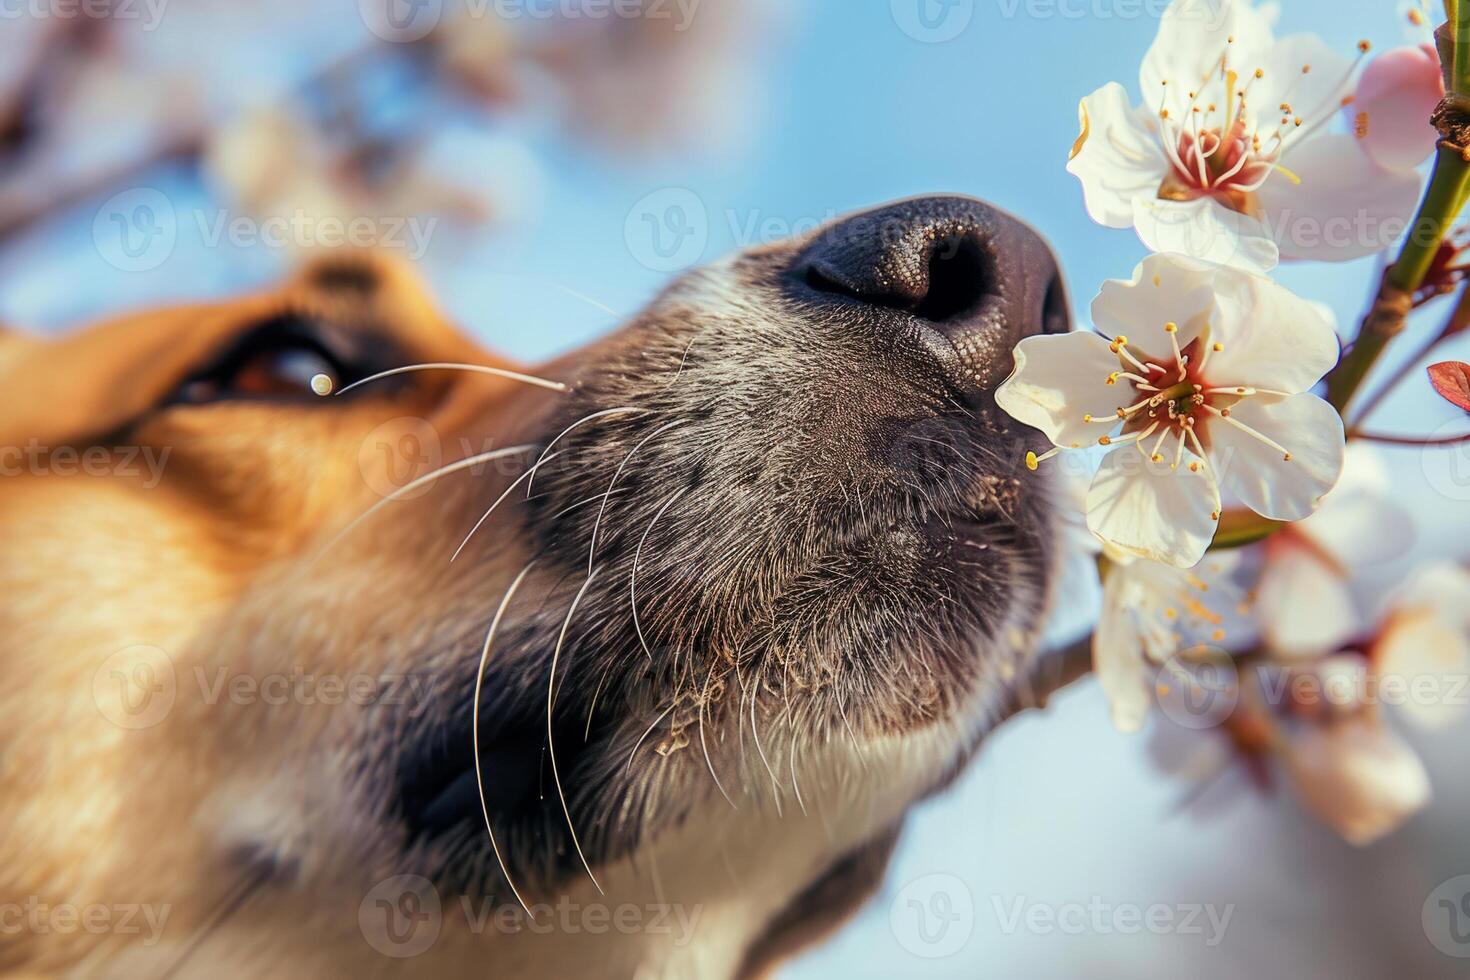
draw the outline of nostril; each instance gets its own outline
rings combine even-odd
[[[981,246],[972,236],[939,240],[931,249],[928,267],[928,287],[922,299],[912,311],[915,315],[934,322],[941,322],[961,317],[974,310],[991,291],[993,270]]]
[[[859,290],[842,282],[826,273],[815,264],[810,264],[801,269],[801,279],[807,286],[816,291],[845,297],[856,300],[867,302],[869,300]]]
[[[898,310],[937,323],[962,318],[977,309],[993,288],[994,270],[982,242],[968,234],[938,238],[924,243],[907,254],[889,252],[886,257],[898,268],[891,270],[881,261],[854,273],[833,262],[831,255],[817,255],[799,268],[798,277],[809,289],[871,305]]]

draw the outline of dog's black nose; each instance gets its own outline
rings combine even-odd
[[[870,306],[876,318],[911,333],[935,357],[950,380],[961,387],[991,388],[1009,373],[1013,344],[1032,333],[1065,331],[1071,322],[1066,295],[1051,248],[1029,225],[990,205],[968,197],[942,196],[907,200],[849,217],[821,231],[800,253],[790,272],[809,299]]]

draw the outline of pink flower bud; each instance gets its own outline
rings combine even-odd
[[[1381,167],[1399,171],[1412,169],[1429,156],[1438,136],[1429,121],[1431,113],[1445,92],[1438,56],[1430,45],[1399,47],[1385,51],[1370,62],[1362,74],[1355,97],[1345,110],[1364,150]]]

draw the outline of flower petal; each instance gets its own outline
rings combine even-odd
[[[1429,802],[1431,794],[1427,771],[1411,747],[1391,731],[1365,715],[1321,727],[1311,725],[1295,736],[1284,756],[1303,804],[1353,845],[1366,845],[1390,832]]]
[[[1119,360],[1105,339],[1093,333],[1079,332],[1067,334],[1025,337],[1014,349],[1015,370],[996,392],[997,405],[1017,420],[1041,431],[1057,446],[1072,448],[1095,445],[1099,437],[1110,432],[1110,425],[1083,421],[1089,413],[1100,419],[1114,419],[1119,403],[1118,387],[1106,385],[1107,375],[1119,369]]]
[[[1166,463],[1153,463],[1134,447],[1122,447],[1104,457],[1087,497],[1088,529],[1106,542],[1129,553],[1180,568],[1190,568],[1200,561],[1214,536],[1220,503],[1219,489],[1205,467],[1196,474],[1185,467],[1175,470]]]
[[[1091,307],[1092,321],[1098,330],[1109,336],[1126,335],[1136,354],[1142,352],[1150,359],[1166,363],[1172,361],[1172,345],[1164,327],[1169,322],[1176,323],[1178,330],[1175,337],[1182,348],[1202,332],[1212,313],[1214,304],[1214,284],[1220,270],[1218,266],[1179,255],[1155,254],[1146,258],[1135,268],[1131,280],[1106,280]]]
[[[1285,447],[1292,455],[1288,462],[1282,453],[1222,418],[1213,417],[1208,420],[1209,456],[1223,487],[1257,513],[1272,520],[1295,521],[1312,514],[1322,496],[1334,487],[1343,469],[1345,447],[1343,422],[1333,406],[1312,394],[1297,394],[1286,397],[1252,396],[1230,408],[1231,418]]]
[[[1283,258],[1342,261],[1378,253],[1401,237],[1418,202],[1422,180],[1416,171],[1389,170],[1376,165],[1349,134],[1321,133],[1286,148],[1281,163],[1300,179],[1299,185],[1280,172],[1270,177],[1257,193],[1258,202]]]
[[[1081,180],[1087,212],[1094,221],[1109,227],[1126,228],[1133,222],[1133,199],[1139,196],[1154,197],[1168,170],[1168,163],[1153,127],[1152,116],[1146,109],[1130,107],[1124,87],[1114,81],[1100,88],[1082,100],[1079,111],[1082,117],[1083,134],[1066,169]]]
[[[1456,722],[1465,712],[1465,679],[1470,670],[1470,636],[1430,610],[1418,610],[1393,616],[1373,649],[1374,664],[1387,700],[1389,679],[1395,686],[1395,702],[1402,695],[1401,707],[1409,719],[1427,728],[1444,728]]]
[[[1434,149],[1438,135],[1428,119],[1445,92],[1438,55],[1431,45],[1407,45],[1385,51],[1370,62],[1361,76],[1353,103],[1344,109],[1358,137],[1360,145],[1379,166],[1392,170],[1412,169],[1424,161]]]
[[[1156,38],[1146,54],[1140,68],[1140,86],[1147,99],[1155,96],[1166,81],[1181,95],[1198,86],[1200,80],[1217,72],[1219,58],[1229,50],[1251,61],[1271,46],[1276,12],[1269,4],[1257,9],[1249,3],[1232,0],[1174,0],[1163,13]]]
[[[1436,561],[1416,570],[1394,603],[1397,607],[1421,606],[1430,610],[1463,632],[1470,633],[1470,571],[1460,565],[1446,561]]]
[[[1331,567],[1307,547],[1289,539],[1280,543],[1268,542],[1266,563],[1256,589],[1255,611],[1267,646],[1280,660],[1300,661],[1331,652],[1359,635],[1365,626],[1358,605],[1341,570]]]
[[[1188,201],[1178,201],[1139,197],[1134,199],[1132,221],[1141,241],[1153,251],[1176,253],[1224,265],[1231,265],[1257,272],[1267,272],[1279,263],[1279,251],[1267,228],[1256,220],[1225,207],[1211,196]]]
[[[1142,728],[1150,706],[1148,679],[1143,650],[1143,638],[1137,628],[1136,621],[1118,591],[1126,586],[1127,569],[1119,567],[1112,569],[1105,586],[1103,607],[1093,641],[1093,664],[1094,672],[1109,702],[1113,724],[1120,732],[1132,733]]]
[[[1219,312],[1211,326],[1210,342],[1222,344],[1223,350],[1212,351],[1207,365],[1209,382],[1213,387],[1249,386],[1290,393],[1305,392],[1338,363],[1341,348],[1333,322],[1318,305],[1303,299],[1266,277],[1223,270],[1215,279]]]

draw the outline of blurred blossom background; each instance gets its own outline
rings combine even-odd
[[[511,356],[535,362],[610,330],[681,270],[748,246],[802,232],[842,213],[908,195],[952,191],[985,197],[1032,222],[1056,244],[1080,320],[1102,279],[1127,276],[1145,251],[1131,233],[1093,226],[1065,166],[1080,97],[1112,79],[1134,89],[1139,59],[1155,36],[1159,0],[93,0],[0,0],[0,323],[58,331],[138,307],[229,295],[271,283],[312,248],[360,241],[404,251],[464,329]],[[1154,730],[1116,735],[1097,687],[1087,680],[997,733],[958,786],[914,814],[884,890],[834,941],[785,967],[784,977],[872,977],[1464,977],[1470,964],[1433,944],[1423,917],[1439,884],[1470,871],[1469,717],[1430,736],[1407,729],[1434,779],[1435,802],[1382,842],[1356,849],[1304,815],[1288,791],[1265,796],[1237,771],[1192,782],[1165,773],[1183,768],[1211,774],[1206,742]],[[1417,531],[1359,577],[1365,609],[1424,558],[1470,559],[1470,449],[1383,451],[1395,497],[1415,516]],[[1344,52],[1365,37],[1380,47],[1423,39],[1400,5],[1291,0],[1282,10],[1281,33],[1310,29]],[[1282,267],[1276,278],[1355,324],[1379,277],[1376,259]],[[1418,382],[1389,397],[1376,429],[1432,433],[1459,416]],[[1082,558],[1058,610],[1057,641],[1087,629],[1099,602]],[[1138,926],[1125,909],[1172,908],[1173,927]],[[1420,314],[1426,333],[1446,314],[1443,305]],[[1470,356],[1464,335],[1440,359]],[[915,929],[945,930],[939,943]]]

